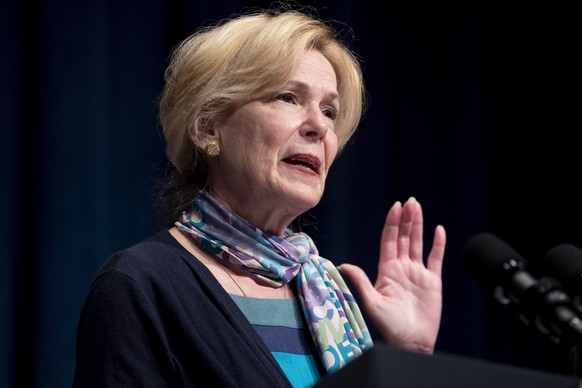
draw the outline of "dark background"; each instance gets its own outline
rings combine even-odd
[[[444,265],[444,307],[437,351],[563,374],[573,373],[568,348],[519,320],[513,307],[499,304],[465,271],[460,257],[463,246],[473,235],[485,231],[498,235],[526,258],[531,273],[541,277],[541,259],[552,246],[568,242],[582,247],[580,168],[579,152],[580,110],[579,64],[574,62],[580,49],[580,25],[573,2],[433,1],[398,0],[385,2],[354,1],[304,1],[319,8],[321,16],[349,24],[353,30],[352,47],[362,59],[371,103],[357,134],[334,165],[323,200],[309,218],[321,254],[339,263],[347,261],[359,264],[375,278],[380,234],[387,210],[394,201],[414,196],[423,204],[428,252],[434,226],[444,224],[449,240]],[[2,137],[0,146],[0,387],[65,387],[71,384],[74,365],[74,344],[77,319],[92,277],[108,255],[158,231],[154,216],[152,190],[165,161],[155,112],[169,49],[199,26],[251,6],[266,6],[270,2],[218,1],[29,1],[3,0],[0,4],[0,114]]]

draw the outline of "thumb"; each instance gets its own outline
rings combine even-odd
[[[376,291],[364,270],[363,270],[358,266],[350,264],[342,264],[337,267],[340,272],[348,278],[353,285],[365,305],[367,305],[371,297]]]

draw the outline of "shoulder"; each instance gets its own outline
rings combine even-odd
[[[187,276],[189,282],[193,280],[192,274],[204,274],[206,268],[198,259],[185,249],[165,230],[139,242],[125,249],[119,251],[109,256],[98,272],[95,281],[105,277],[123,277],[138,284],[151,283],[164,283],[171,279],[176,283]]]
[[[212,303],[223,304],[232,303],[228,295],[207,268],[198,259],[179,244],[167,230],[109,256],[90,284],[88,292],[88,300],[130,305],[139,305],[144,308],[165,311],[172,306],[182,306],[187,305],[190,310],[195,311],[207,310]]]

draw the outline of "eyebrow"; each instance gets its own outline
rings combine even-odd
[[[310,89],[309,85],[302,81],[292,80],[290,80],[287,84],[295,88],[297,88],[303,90],[308,90]],[[336,92],[331,92],[326,94],[326,98],[327,97],[333,100],[338,100],[339,102],[339,94]]]

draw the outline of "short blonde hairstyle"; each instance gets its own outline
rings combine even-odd
[[[341,106],[335,127],[340,152],[357,129],[364,109],[365,93],[361,67],[357,57],[339,37],[330,24],[309,13],[296,10],[258,10],[220,21],[214,25],[199,29],[173,49],[165,76],[165,85],[160,99],[159,110],[160,120],[165,138],[167,157],[178,171],[190,176],[195,175],[203,182],[206,177],[204,154],[191,142],[191,136],[196,136],[202,122],[219,122],[227,118],[238,107],[249,101],[280,90],[289,80],[306,50],[314,49],[322,53],[331,64],[336,74],[339,97]]]

